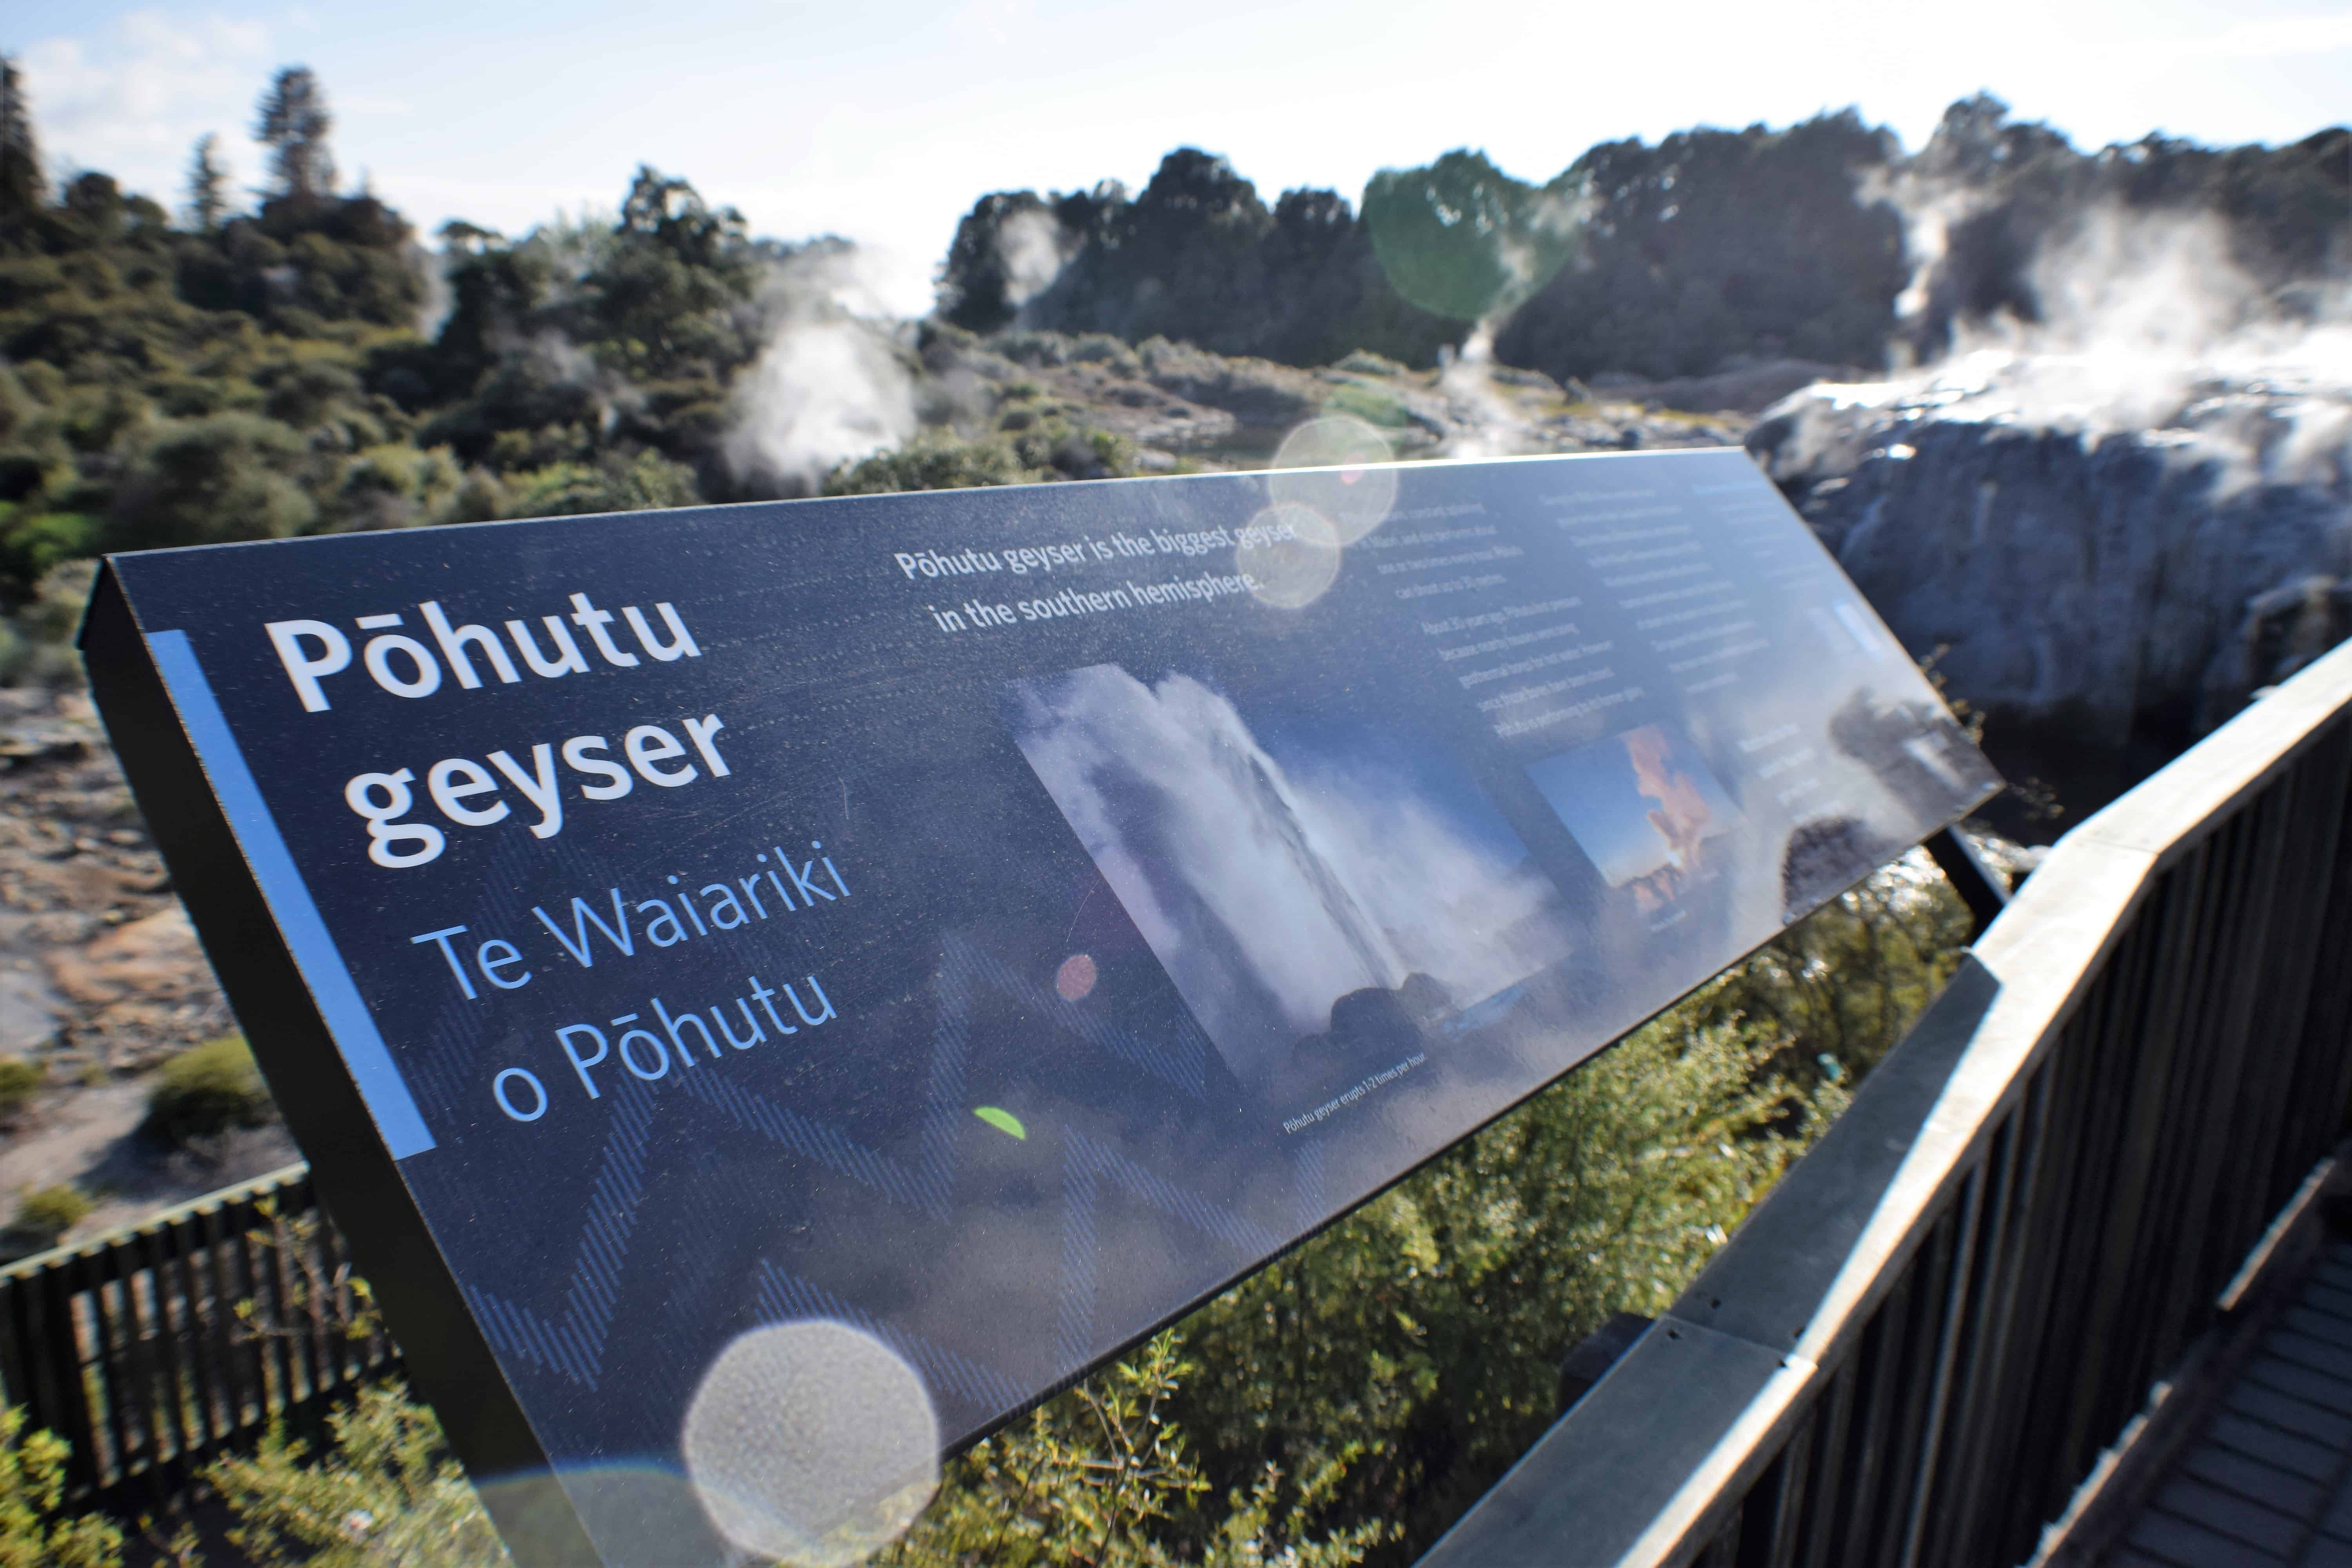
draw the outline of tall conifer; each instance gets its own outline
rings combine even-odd
[[[258,105],[256,138],[271,147],[270,162],[278,195],[301,204],[320,199],[331,195],[336,172],[327,141],[332,122],[326,97],[313,72],[303,65],[281,68]]]
[[[28,99],[19,68],[12,57],[0,56],[0,221],[26,218],[44,204],[45,184]]]
[[[186,218],[192,229],[208,234],[217,229],[226,216],[229,171],[215,154],[217,136],[208,132],[193,144],[186,179]]]

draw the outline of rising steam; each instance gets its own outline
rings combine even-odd
[[[906,358],[880,268],[873,258],[843,241],[820,241],[773,262],[757,299],[769,335],[761,357],[738,387],[724,450],[731,470],[745,484],[782,495],[813,494],[834,467],[903,443],[919,431],[915,374]]]
[[[997,232],[995,242],[1005,281],[1004,302],[1017,310],[1052,285],[1076,250],[1075,242],[1049,212],[1025,209],[1009,216]]]
[[[2105,196],[2018,217],[1958,177],[1882,193],[1906,203],[1916,268],[1903,300],[1949,343],[1932,363],[1872,382],[1815,384],[1769,409],[1747,443],[1911,648],[1947,650],[1939,667],[1975,704],[2010,719],[2065,719],[2070,733],[2111,744],[2141,725],[2204,731],[2352,629],[2352,314],[2344,284],[2297,274],[2213,206],[2143,207]],[[1990,297],[2002,308],[1960,314],[1953,304]]]
[[[2352,297],[2345,288],[2267,289],[2233,257],[2226,226],[2210,211],[2138,211],[2103,202],[2043,237],[2023,273],[2033,295],[2031,314],[2007,309],[1952,322],[1950,351],[1929,364],[1874,383],[1815,386],[1782,405],[1810,427],[1775,460],[1776,470],[1842,460],[1822,448],[1857,430],[1856,417],[1955,421],[2078,433],[2091,442],[2119,434],[2145,435],[2174,462],[2212,463],[2219,497],[2250,483],[2329,486],[2352,474]],[[1915,314],[1948,285],[1948,232],[1972,210],[1970,189],[1948,184],[1895,188],[1883,194],[1917,205],[1905,209],[1916,266],[1901,302]]]

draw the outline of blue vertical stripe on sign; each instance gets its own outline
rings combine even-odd
[[[155,664],[277,923],[385,1143],[396,1161],[436,1146],[289,853],[184,633],[168,630],[145,637]]]

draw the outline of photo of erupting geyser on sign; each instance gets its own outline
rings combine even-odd
[[[1723,874],[1723,847],[1712,843],[1738,826],[1740,815],[1686,736],[1675,724],[1661,721],[1632,729],[1586,746],[1529,764],[1527,771],[1538,789],[1612,889],[1627,889],[1638,913],[1656,915]]]
[[[1568,956],[1572,941],[1557,890],[1449,748],[1397,720],[1231,693],[1205,675],[1172,670],[1150,679],[1108,663],[1010,683],[1003,700],[1007,723],[1027,761],[1236,1079],[1262,1095],[1286,1100],[1388,1068],[1422,1052],[1442,1026]]]

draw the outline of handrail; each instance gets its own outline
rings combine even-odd
[[[24,1408],[27,1429],[48,1429],[68,1441],[64,1497],[72,1509],[156,1507],[171,1500],[210,1459],[251,1444],[281,1421],[298,1436],[318,1436],[326,1415],[355,1384],[397,1366],[398,1349],[381,1332],[354,1340],[312,1282],[333,1282],[347,1258],[341,1237],[319,1210],[307,1166],[298,1163],[171,1208],[137,1224],[0,1268],[0,1400]],[[239,1320],[237,1305],[250,1300],[259,1311],[254,1324]]]
[[[1550,1564],[1809,1563],[1971,1567],[2021,1561],[2161,1374],[2215,1318],[2215,1300],[2273,1214],[2344,1131],[2352,1093],[2352,644],[2318,660],[2060,842],[1979,941],[1950,985],[1857,1092],[1854,1102],[1649,1332],[1423,1560],[1429,1568]]]
[[[174,1223],[223,1205],[270,1196],[308,1176],[308,1162],[297,1161],[246,1181],[212,1191],[121,1225],[0,1265],[0,1284],[29,1278],[63,1267],[69,1259],[89,1257],[134,1241]]]

